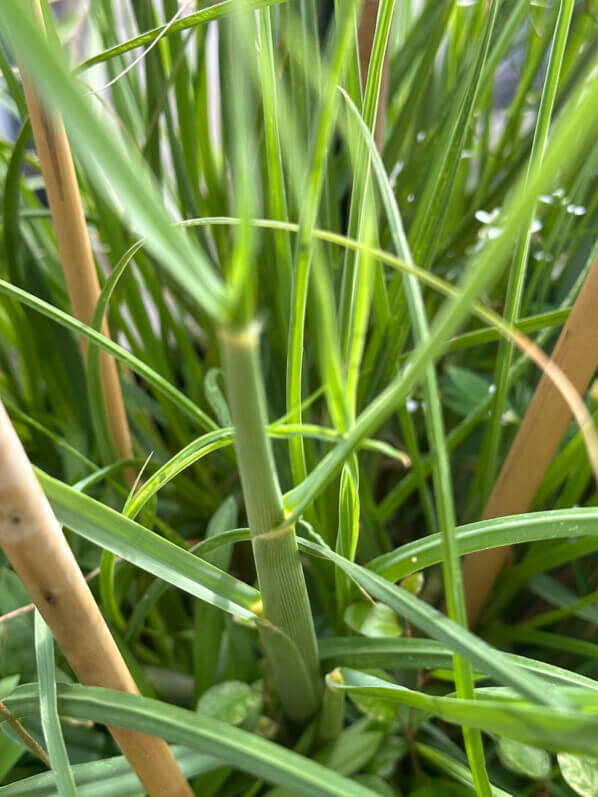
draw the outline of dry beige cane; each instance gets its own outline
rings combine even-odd
[[[499,475],[483,514],[483,519],[527,512],[572,417],[571,411],[552,381],[544,374],[541,379]],[[598,257],[593,264],[556,344],[551,359],[564,373],[579,393],[584,394],[598,366]],[[470,625],[475,625],[485,605],[496,578],[511,556],[511,547],[501,547],[471,554],[464,559],[463,572],[468,614]]]
[[[363,91],[365,89],[376,26],[379,4],[379,0],[364,0],[359,25],[358,35],[361,79]],[[385,55],[382,74],[378,110],[374,134],[375,143],[381,152],[384,139],[384,130],[387,108],[390,60],[387,51]]]
[[[81,683],[138,694],[136,686],[98,608],[46,497],[34,474],[26,454],[4,408],[0,402],[0,545],[47,623],[66,658]],[[192,797],[193,793],[165,742],[155,737],[121,728],[110,728],[111,733],[151,797]]]
[[[100,292],[99,285],[70,147],[61,117],[44,106],[37,95],[25,70],[20,70],[35,143],[39,158],[67,287],[74,315],[88,326],[91,322]],[[114,445],[119,456],[126,460],[133,456],[129,430],[115,360],[105,352],[100,352],[102,381],[107,417]],[[34,0],[32,8],[43,28],[43,19],[39,0]],[[105,336],[109,336],[108,326],[105,321],[101,330]],[[134,480],[134,473],[127,472],[128,481]],[[86,344],[82,341],[83,354],[86,355]]]

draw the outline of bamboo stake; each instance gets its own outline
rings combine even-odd
[[[25,97],[31,120],[33,135],[39,159],[68,291],[74,315],[85,324],[91,324],[96,304],[100,294],[100,288],[92,252],[73,160],[62,118],[46,107],[38,96],[26,71],[21,68],[21,74]],[[102,381],[106,411],[110,430],[117,453],[122,459],[131,459],[133,455],[129,429],[115,360],[103,350],[100,354]],[[33,11],[43,29],[43,17],[39,0],[34,0]],[[109,337],[108,323],[104,321],[101,332]],[[86,356],[86,342],[82,340],[81,344],[84,357]],[[127,477],[131,482],[135,475],[128,471]]]
[[[376,27],[379,4],[379,0],[364,0],[358,30],[358,38],[362,89],[365,89]],[[384,131],[388,99],[390,60],[387,52],[384,59],[379,102],[374,134],[374,139],[378,149],[381,153],[384,141]]]
[[[98,608],[46,497],[34,474],[26,454],[3,406],[0,401],[0,545],[52,632],[74,672],[82,683],[138,694],[137,688]],[[193,793],[164,740],[126,729],[110,727],[110,731],[151,797],[192,797]]]
[[[572,417],[571,411],[550,378],[545,373],[540,381],[496,482],[483,514],[483,519],[527,512]],[[598,256],[594,261],[553,352],[551,359],[565,374],[579,393],[584,394],[598,365]],[[496,579],[511,557],[511,547],[500,547],[471,554],[464,559],[463,571],[470,625],[475,625],[484,607]]]

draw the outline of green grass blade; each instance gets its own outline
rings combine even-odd
[[[264,120],[264,130],[269,186],[268,201],[270,205],[272,218],[284,221],[288,221],[288,209],[280,140],[278,89],[273,35],[270,9],[264,9],[259,13],[261,82]],[[291,273],[293,257],[289,235],[283,231],[276,233],[275,240],[279,280],[281,313],[287,326],[286,319],[291,298]]]
[[[438,385],[434,365],[428,365],[423,378],[426,430],[433,453],[432,472],[435,491],[435,502],[442,543],[442,566],[447,609],[449,617],[464,628],[468,627],[466,607],[458,548],[455,533],[455,516],[451,472]],[[369,129],[359,118],[357,111],[349,96],[344,94],[350,109],[357,118],[369,157],[373,160],[379,188],[387,214],[393,244],[399,254],[408,264],[413,265],[413,259],[404,234],[402,221],[392,189]],[[419,283],[413,274],[403,274],[403,282],[412,323],[415,346],[424,345],[429,341],[429,328],[422,295]],[[483,746],[480,733],[464,727],[465,744],[478,794],[490,795],[491,789],[485,765]],[[455,657],[455,675],[458,696],[472,700],[474,684],[471,664],[459,657]]]
[[[194,608],[194,626],[193,655],[194,677],[194,701],[215,682],[224,628],[223,615],[213,607],[198,601]],[[237,525],[237,506],[233,496],[229,496],[220,506],[210,520],[205,535],[206,540],[217,537]],[[224,570],[229,569],[233,549],[228,547],[208,555],[208,561]]]
[[[335,566],[340,568],[371,596],[393,608],[395,612],[409,621],[438,641],[444,642],[456,653],[466,658],[476,667],[492,675],[501,683],[509,685],[521,694],[544,705],[563,706],[563,699],[558,694],[547,694],[545,686],[536,678],[518,669],[499,651],[493,648],[470,632],[448,619],[440,612],[405,590],[387,581],[377,574],[340,556],[330,549],[305,539],[300,542],[303,549],[332,562]]]
[[[123,755],[77,764],[71,766],[79,797],[139,797],[144,788]],[[53,773],[41,773],[1,787],[0,792],[4,797],[56,797],[56,790]],[[189,779],[219,767],[220,763],[217,759],[181,746],[173,746],[172,751],[183,772]]]
[[[590,538],[594,536],[595,523],[598,518],[598,509],[593,507],[556,510],[495,518],[457,527],[456,536],[460,556],[476,551],[511,544],[564,539],[572,537]],[[440,535],[435,534],[406,544],[371,561],[367,567],[391,581],[397,581],[418,570],[440,562],[442,555]]]
[[[79,535],[193,595],[232,614],[249,619],[255,619],[252,609],[259,597],[259,593],[249,586],[158,536],[147,529],[106,506],[39,471],[37,475],[60,522]]]
[[[411,232],[412,247],[415,262],[422,267],[427,267],[433,258],[442,232],[450,199],[467,133],[472,117],[485,63],[489,49],[500,0],[493,0],[489,9],[485,27],[485,32],[469,77],[449,125],[449,131],[438,160],[434,167],[426,185]]]
[[[205,254],[179,231],[171,226],[156,184],[150,176],[146,165],[134,149],[126,150],[108,127],[99,123],[88,101],[72,78],[64,61],[46,42],[28,10],[19,4],[7,4],[2,17],[2,25],[12,44],[32,74],[38,89],[45,99],[61,109],[74,148],[83,155],[88,172],[109,201],[113,201],[115,193],[126,210],[128,221],[147,237],[148,246],[166,270],[195,301],[215,318],[223,319],[227,314],[224,290],[220,279],[213,270]]]
[[[28,115],[27,107],[23,93],[15,76],[13,73],[11,65],[4,46],[0,46],[0,71],[8,89],[10,95],[13,100],[22,120],[27,119]]]
[[[504,735],[525,743],[531,743],[553,751],[566,750],[580,754],[591,754],[594,735],[598,726],[598,717],[594,711],[560,711],[558,717],[551,708],[533,706],[508,700],[492,700],[485,697],[476,697],[475,701],[449,697],[437,697],[412,690],[357,671],[342,668],[344,683],[336,688],[376,697],[423,710],[446,721]]]
[[[563,158],[566,151],[569,156],[569,164],[585,150],[592,121],[598,116],[598,86],[589,82],[571,99],[569,112],[564,115],[549,147],[543,169],[536,170],[526,185],[519,184],[504,215],[503,233],[484,247],[467,270],[458,295],[444,306],[433,325],[427,345],[423,346],[411,357],[402,373],[362,412],[342,442],[325,457],[306,479],[285,497],[285,505],[295,519],[330,482],[361,438],[370,435],[394,410],[399,403],[405,401],[429,365],[442,351],[459,324],[467,315],[472,304],[484,289],[490,285],[503,267],[510,248],[510,242],[519,230],[520,222],[534,205],[536,196],[551,184],[553,176],[564,168]]]
[[[473,788],[474,784],[470,773],[466,767],[448,755],[436,749],[416,742],[415,749],[423,759],[442,771],[447,773],[457,781]],[[491,790],[492,797],[513,797],[511,793],[492,785]]]
[[[365,343],[371,294],[373,287],[373,265],[367,257],[360,263],[360,254],[346,251],[341,294],[340,321],[348,367],[347,385],[351,410],[354,418],[357,387],[357,375]],[[381,0],[379,7],[363,102],[363,120],[369,131],[374,130],[378,113],[384,62],[395,4],[394,0]],[[373,219],[374,207],[373,198],[370,194],[370,156],[363,141],[359,139],[353,160],[354,172],[348,226],[349,236],[367,241],[373,238]]]
[[[347,464],[342,468],[339,491],[339,521],[336,545],[336,552],[351,560],[355,559],[359,537],[359,520],[360,512],[359,489],[359,469],[356,457],[351,457]],[[336,593],[338,615],[340,619],[349,600],[350,585],[345,575],[336,571]]]
[[[62,797],[77,797],[77,791],[64,740],[58,712],[56,689],[56,676],[54,658],[54,640],[51,632],[40,614],[36,610],[35,615],[35,644],[39,683],[40,715],[45,739],[58,793]]]
[[[306,190],[301,212],[300,230],[296,250],[287,363],[287,407],[290,422],[301,423],[301,384],[304,342],[304,330],[312,249],[311,241],[316,222],[323,182],[326,157],[336,115],[336,88],[350,52],[356,10],[359,4],[358,0],[351,0],[343,4],[342,13],[337,21],[336,44],[331,65],[326,76],[321,99],[320,114],[314,139],[313,151]],[[302,441],[290,441],[291,466],[296,484],[306,477],[306,468]]]
[[[354,668],[372,668],[405,670],[424,669],[450,669],[454,658],[451,650],[434,641],[415,638],[367,638],[346,637],[322,639],[319,644],[322,662]],[[559,667],[510,653],[504,654],[514,665],[546,679],[547,683],[569,687],[581,687],[598,692],[598,681]]]
[[[0,292],[13,297],[23,304],[34,309],[64,327],[73,331],[106,351],[148,381],[154,388],[165,396],[190,418],[194,420],[201,428],[214,429],[216,425],[198,406],[159,374],[125,349],[68,314],[39,298],[4,280],[0,279]]]
[[[233,188],[233,204],[236,213],[240,218],[240,225],[233,231],[234,237],[227,265],[227,291],[229,299],[231,322],[236,325],[247,323],[256,314],[255,299],[257,291],[257,272],[253,265],[256,253],[255,229],[249,220],[255,215],[256,198],[255,186],[257,175],[254,167],[257,149],[254,132],[253,114],[254,96],[251,80],[255,57],[255,50],[258,44],[254,19],[255,14],[244,12],[242,0],[236,0],[236,14],[220,27],[221,94],[223,103],[225,146],[229,153],[230,178]],[[238,130],[244,130],[243,135],[233,135]]]
[[[126,511],[127,516],[134,518],[146,504],[157,492],[177,475],[197,461],[211,453],[231,445],[233,441],[233,429],[222,429],[208,433],[193,441],[157,470],[152,476],[148,478],[132,497]]]
[[[528,174],[542,164],[547,145],[551,118],[553,112],[574,4],[574,0],[562,0],[556,22],[546,75],[539,108],[528,168]],[[512,344],[508,341],[501,341],[497,355],[494,382],[496,388],[492,410],[485,437],[478,467],[479,475],[477,480],[482,505],[486,502],[495,480],[497,461],[502,433],[502,422],[509,386],[509,371],[514,353]],[[517,242],[510,272],[503,316],[510,323],[517,321],[520,313],[528,261],[530,252],[531,226],[534,209],[532,209]]]
[[[269,782],[283,786],[307,797],[374,797],[374,792],[308,759],[258,736],[209,717],[155,700],[95,687],[61,686],[58,690],[58,706],[61,714],[77,719],[113,724],[156,735],[181,744],[200,749],[204,753]],[[18,688],[6,702],[8,708],[18,717],[37,713],[37,688],[28,686]]]

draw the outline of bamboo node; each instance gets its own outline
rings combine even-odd
[[[259,340],[261,329],[261,323],[255,319],[247,325],[239,329],[230,328],[223,328],[219,330],[218,334],[222,342],[233,346],[250,348],[255,346]]]
[[[256,536],[255,540],[262,540],[275,539],[294,532],[295,527],[294,524],[289,525],[275,528]]]
[[[326,680],[329,685],[333,688],[337,685],[344,685],[344,680],[340,669],[338,667],[333,670],[326,676]]]
[[[265,619],[265,613],[263,604],[262,599],[258,600],[250,606],[250,611],[252,611],[257,617],[261,619]]]

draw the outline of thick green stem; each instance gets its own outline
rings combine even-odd
[[[271,446],[266,433],[265,399],[259,360],[259,324],[253,323],[238,331],[228,330],[220,332],[221,351],[226,380],[229,405],[235,431],[235,446],[248,519],[253,538],[281,525],[284,519],[284,512],[278,479]]]
[[[284,526],[284,512],[278,479],[270,442],[266,430],[267,419],[259,356],[259,325],[255,322],[238,331],[226,330],[219,333],[230,409],[235,431],[235,446],[250,529],[259,586],[262,598],[264,622],[260,628],[262,641],[272,669],[273,676],[284,710],[291,719],[302,722],[317,711],[321,698],[321,686],[317,645],[307,590],[298,552],[294,525]]]
[[[345,692],[333,686],[336,684],[342,685],[344,681],[340,670],[337,668],[328,674],[326,679],[322,710],[319,723],[318,732],[318,740],[322,743],[330,742],[336,739],[340,734],[343,728],[345,707]]]
[[[265,617],[273,627],[266,626],[261,629],[261,637],[272,668],[273,676],[285,711],[292,720],[301,721],[312,716],[320,706],[322,687],[317,646],[311,611],[293,525],[254,537],[252,543]]]

